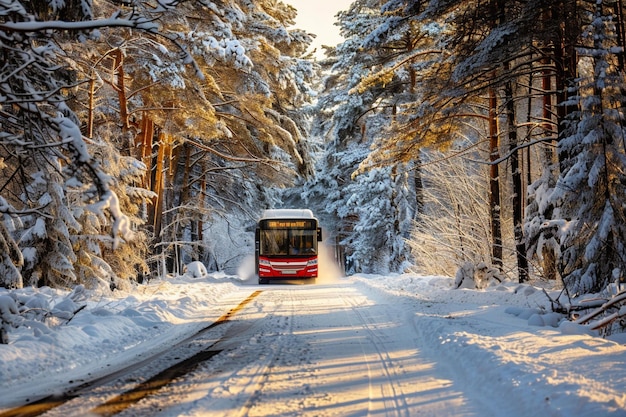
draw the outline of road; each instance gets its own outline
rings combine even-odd
[[[193,415],[200,410],[207,415],[271,416],[280,415],[313,415],[317,416],[380,415],[397,416],[440,415],[441,407],[465,408],[463,400],[451,387],[451,382],[431,376],[432,365],[421,358],[417,348],[419,341],[410,317],[398,306],[370,298],[355,286],[310,286],[268,287],[244,310],[238,315],[242,332],[237,324],[223,346],[224,354],[214,358],[186,382],[186,400],[175,405],[168,415]]]
[[[155,383],[162,375],[149,379],[150,370],[140,369],[101,385],[90,387],[45,413],[47,417],[76,415],[165,416],[395,416],[481,415],[446,375],[445,369],[431,360],[420,349],[421,343],[411,309],[404,308],[402,298],[378,295],[361,287],[338,283],[318,285],[288,285],[244,286],[219,304],[233,306],[221,325],[207,331],[167,357],[158,360],[165,368],[190,356],[185,369],[163,383]],[[193,349],[205,355],[194,356]]]
[[[626,416],[625,343],[590,335],[583,326],[559,320],[549,310],[546,294],[532,286],[510,282],[480,290],[451,290],[449,278],[408,275],[395,276],[355,276],[309,286],[298,283],[258,286],[212,279],[175,279],[140,288],[136,295],[99,302],[66,325],[55,327],[54,331],[34,338],[25,327],[15,343],[3,347],[0,365],[0,417],[140,416],[435,416],[439,417]]]
[[[392,416],[440,415],[444,408],[446,415],[452,407],[466,414],[467,408],[462,396],[452,387],[451,381],[435,377],[431,363],[419,354],[419,338],[413,326],[414,319],[391,299],[374,299],[357,286],[325,285],[265,286],[263,292],[236,315],[233,326],[215,347],[224,350],[191,375],[175,389],[145,404],[146,412],[165,407],[168,397],[173,399],[164,415],[217,415],[266,416],[286,415],[345,416],[353,415]]]

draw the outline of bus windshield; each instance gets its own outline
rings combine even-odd
[[[269,230],[261,230],[260,237],[260,255],[270,256],[291,255],[315,255],[317,252],[317,230],[287,229],[271,229]]]

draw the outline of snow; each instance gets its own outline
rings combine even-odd
[[[154,280],[131,291],[100,294],[78,287],[72,293],[43,287],[0,292],[0,315],[15,322],[15,304],[28,305],[33,317],[41,310],[51,311],[45,325],[32,319],[9,331],[10,344],[0,346],[0,412],[38,396],[57,392],[71,382],[101,375],[182,341],[216,320],[258,289],[263,290],[263,301],[256,301],[243,319],[232,324],[230,352],[216,361],[223,369],[240,362],[242,370],[217,373],[201,367],[188,378],[197,388],[182,401],[164,395],[151,400],[165,415],[214,415],[209,410],[242,410],[240,415],[291,415],[297,409],[299,415],[368,415],[358,409],[362,395],[369,396],[369,415],[410,415],[415,409],[438,416],[626,416],[626,340],[600,338],[586,327],[566,320],[549,310],[549,301],[540,287],[511,283],[491,285],[482,290],[454,287],[454,278],[408,274],[398,275],[360,275],[320,281],[315,285],[278,284],[263,286],[221,273],[208,273],[201,263],[191,263],[183,276]],[[244,409],[238,398],[257,398]],[[64,415],[85,415],[88,409],[77,409]],[[346,346],[360,352],[353,361]],[[258,384],[264,384],[264,390],[256,392]]]
[[[41,32],[50,29],[77,30],[91,30],[104,27],[125,27],[141,29],[151,32],[158,32],[158,26],[154,23],[145,18],[137,17],[133,20],[124,19],[114,15],[109,18],[105,19],[72,22],[64,21],[41,21],[19,22],[2,22],[2,28],[9,32]]]
[[[308,209],[269,209],[264,211],[260,219],[285,218],[314,218],[312,211]]]
[[[194,278],[200,278],[208,274],[208,272],[203,262],[195,261],[190,263],[185,267],[183,271],[185,274]]]

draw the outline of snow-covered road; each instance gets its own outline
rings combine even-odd
[[[169,407],[163,415],[202,415],[285,416],[304,415],[327,416],[349,416],[484,415],[476,411],[455,384],[438,373],[431,360],[417,348],[420,344],[411,312],[385,298],[374,299],[361,288],[345,285],[323,285],[319,286],[269,286],[245,309],[234,318],[240,322],[249,322],[244,331],[237,331],[220,347],[224,352],[205,364],[171,392],[164,392],[157,398],[145,402],[141,414],[153,414],[155,409]]]
[[[103,366],[116,369],[187,337],[233,309],[226,322],[160,359],[164,368],[197,350],[210,350],[211,357],[177,380],[163,385],[116,415],[123,416],[462,416],[626,416],[626,348],[618,343],[558,327],[530,325],[542,319],[548,324],[552,316],[541,312],[540,305],[548,300],[532,286],[511,283],[486,290],[451,290],[449,278],[406,275],[390,277],[359,276],[313,285],[273,285],[261,286],[202,279],[164,282],[146,288],[146,297],[131,296],[116,302],[106,301],[108,314],[102,313],[103,305],[85,310],[69,324],[43,336],[15,335],[17,342],[0,348],[0,375],[15,376],[15,382],[0,381],[0,416],[3,402],[14,393],[37,393],[38,387],[49,389],[42,370],[19,353],[56,365],[48,380],[76,379]],[[102,406],[158,371],[153,364],[147,369],[135,369],[133,374],[105,384],[47,412],[46,416],[110,415]],[[114,333],[127,332],[117,346],[106,329]],[[77,360],[64,365],[61,360],[74,352]],[[107,350],[88,344],[100,341],[108,344]],[[97,352],[103,356],[96,361],[84,352]],[[45,345],[56,347],[44,353]]]
[[[261,287],[262,291],[235,313],[218,333],[203,336],[212,351],[221,351],[190,373],[122,412],[119,416],[231,416],[293,416],[302,415],[329,416],[401,416],[482,415],[466,399],[461,388],[438,373],[433,361],[419,350],[420,342],[411,310],[406,310],[396,297],[374,297],[362,287],[337,283],[330,285],[273,285]],[[106,408],[97,405],[118,396],[131,387],[122,381],[135,378],[125,377],[104,389],[98,389],[48,412],[47,416],[88,415],[107,415]],[[243,287],[228,296],[221,304],[235,306],[259,287]],[[119,401],[129,401],[124,396]]]

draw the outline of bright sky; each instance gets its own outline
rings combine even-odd
[[[335,16],[339,11],[348,9],[353,0],[283,0],[284,2],[293,6],[298,10],[295,27],[302,29],[308,32],[317,35],[313,42],[312,48],[317,48],[316,56],[323,57],[321,45],[328,45],[332,46],[341,43],[342,39],[339,33],[339,27],[334,25],[335,20]]]

